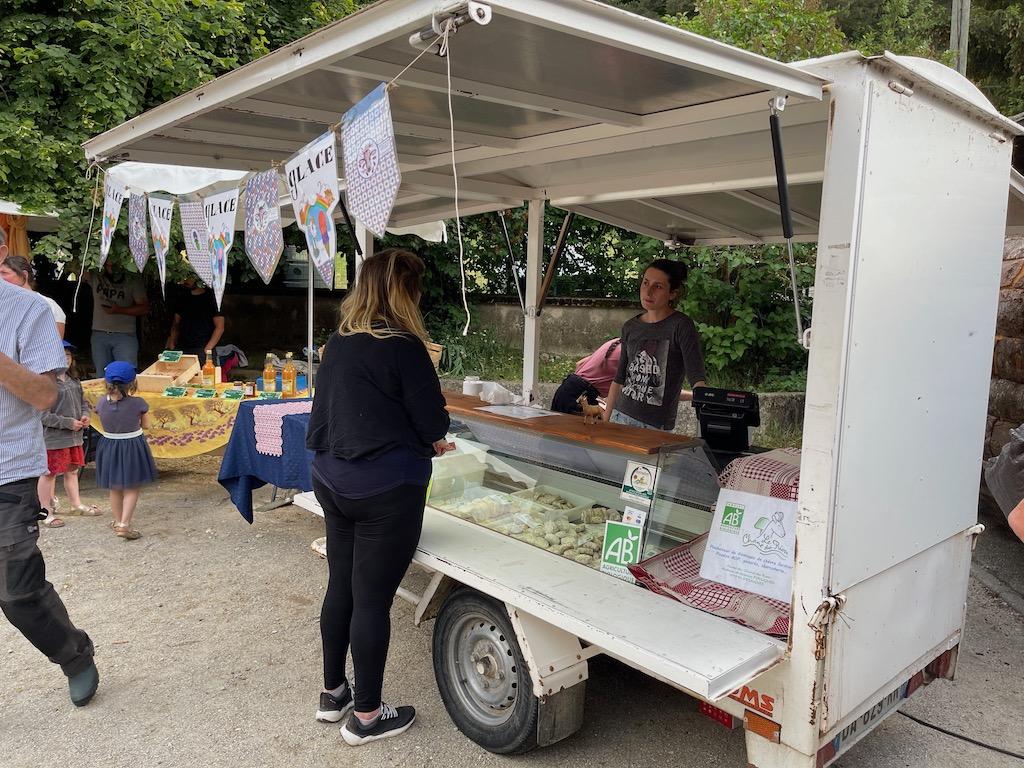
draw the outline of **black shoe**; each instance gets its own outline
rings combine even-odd
[[[338,698],[327,692],[321,692],[318,709],[316,713],[316,720],[322,722],[337,723],[353,708],[353,699],[351,687],[347,685],[342,693]]]
[[[341,734],[345,742],[351,746],[356,746],[370,742],[399,735],[409,729],[415,720],[415,709],[411,706],[401,706],[396,708],[382,703],[380,716],[373,724],[364,726],[353,712],[341,730]]]
[[[90,660],[89,666],[81,672],[68,678],[69,692],[72,703],[77,707],[85,706],[93,697],[98,689],[99,679],[98,671],[94,663]]]

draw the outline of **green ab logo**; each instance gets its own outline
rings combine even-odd
[[[739,505],[727,504],[723,512],[721,525],[723,529],[729,528],[737,530],[741,528],[744,512],[744,507]]]
[[[638,526],[623,525],[610,522],[607,525],[606,537],[603,561],[617,565],[626,565],[635,564],[639,559],[639,546],[640,538]]]

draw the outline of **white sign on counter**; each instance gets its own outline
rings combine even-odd
[[[791,600],[792,569],[795,555],[795,536],[796,502],[732,490],[722,489],[718,500],[700,572],[701,577],[787,603]]]

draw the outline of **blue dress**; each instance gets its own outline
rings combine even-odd
[[[104,395],[95,406],[105,432],[98,445],[96,456],[96,479],[98,488],[119,490],[130,489],[153,482],[158,476],[157,468],[145,437],[141,434],[129,437],[116,437],[120,435],[130,435],[141,430],[141,416],[148,411],[148,405],[141,397],[129,396],[115,401]]]

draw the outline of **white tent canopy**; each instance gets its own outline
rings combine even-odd
[[[31,232],[46,233],[56,231],[58,223],[58,216],[57,212],[41,213],[26,211],[19,205],[10,201],[0,200],[0,214],[3,214],[26,217],[26,229]]]

